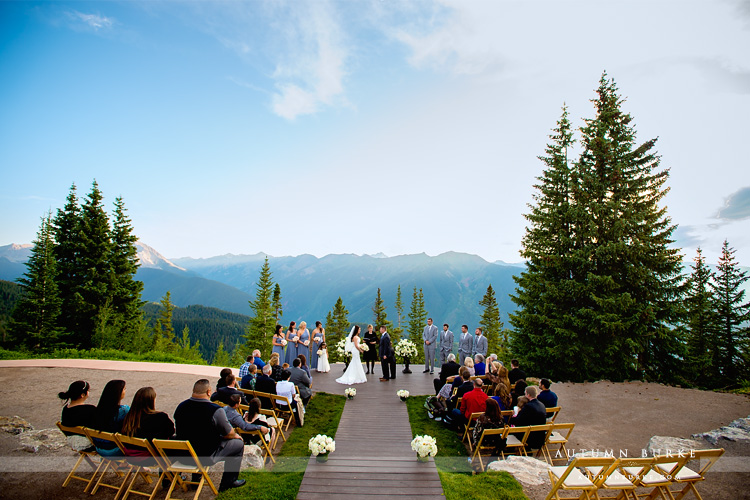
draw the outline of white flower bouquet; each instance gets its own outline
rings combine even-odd
[[[282,338],[281,341],[282,346],[286,346],[288,342],[287,341],[287,340]]]
[[[417,348],[415,344],[410,340],[406,339],[402,339],[395,345],[395,354],[399,356],[413,358],[417,356]]]
[[[345,350],[346,342],[346,338],[342,338],[336,345],[336,352],[345,359],[351,358],[352,354],[352,353]]]
[[[321,341],[321,337],[317,336],[313,338],[314,342],[319,342]]]
[[[319,349],[318,351],[317,349],[317,354],[318,356],[322,356],[324,354],[324,350],[323,349]]]
[[[405,390],[401,390],[397,391],[397,396],[401,398],[401,399],[405,401],[409,396],[410,395],[409,391]]]
[[[418,435],[411,441],[411,448],[417,453],[418,457],[425,459],[428,457],[432,457],[436,456],[438,449],[437,451],[436,439],[428,435],[424,435],[422,436]]]
[[[304,346],[309,346],[310,342],[309,340],[306,340],[302,342]]]
[[[366,345],[368,344],[363,343],[361,345],[360,343],[360,348],[365,352],[369,351],[369,346]]]
[[[346,395],[348,399],[353,399],[357,392],[355,388],[351,387],[345,389],[345,395]]]
[[[292,340],[295,342],[298,342],[299,340],[299,336],[297,336],[295,335]]]
[[[323,455],[335,451],[335,441],[331,438],[325,435],[318,434],[309,440],[308,446],[310,451],[313,456]]]

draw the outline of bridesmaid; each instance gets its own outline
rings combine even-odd
[[[325,341],[325,331],[320,321],[316,321],[316,328],[312,332],[313,341],[312,346],[312,350],[310,358],[311,363],[310,368],[315,371],[318,367],[318,351],[320,347]]]
[[[301,354],[303,354],[307,357],[309,357],[310,349],[310,333],[306,326],[306,322],[302,321],[299,326],[299,328],[297,331],[297,335],[299,338],[297,346],[297,352],[295,357],[297,357]]]
[[[297,355],[297,342],[294,340],[297,334],[296,333],[296,328],[295,330],[296,322],[292,320],[286,333],[287,346],[286,347],[286,354],[284,360],[287,363],[291,366],[293,361]]]
[[[282,331],[283,327],[280,325],[276,325],[276,329],[275,333],[272,338],[272,353],[276,353],[280,356],[284,356],[284,347],[282,342],[284,339],[284,335]]]

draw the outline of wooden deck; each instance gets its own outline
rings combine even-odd
[[[405,375],[401,373],[403,366],[397,368],[397,379],[386,382],[378,382],[381,372],[379,364],[374,375],[368,375],[368,383],[353,385],[357,390],[357,396],[346,403],[335,439],[336,451],[332,452],[327,463],[318,463],[314,457],[310,458],[297,498],[301,500],[351,500],[355,498],[370,499],[392,497],[425,499],[430,498],[444,498],[441,484],[433,459],[426,463],[419,463],[410,446],[412,435],[405,403],[397,397],[396,390],[406,389],[413,395],[424,395],[434,393],[432,382],[435,375],[423,374],[421,365],[414,373]],[[341,395],[347,386],[335,383],[335,379],[342,374],[343,365],[332,365],[332,371],[326,374],[314,374],[313,389]]]

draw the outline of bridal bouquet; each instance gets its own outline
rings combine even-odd
[[[299,336],[297,336],[295,335],[292,340],[295,342],[298,342],[299,340]]]
[[[369,351],[369,346],[366,345],[368,344],[363,343],[361,344],[360,345],[360,346],[364,353],[365,352]]]
[[[431,436],[425,435],[422,436],[418,435],[411,441],[411,448],[417,453],[418,457],[426,460],[427,457],[432,457],[436,456],[438,449],[437,451],[436,439]]]
[[[352,387],[348,387],[350,388],[345,389],[345,395],[346,395],[348,399],[353,399],[356,394],[356,389]]]
[[[407,339],[402,339],[396,344],[395,349],[395,354],[399,356],[413,358],[417,356],[417,349],[415,344],[411,341]]]
[[[398,391],[397,392],[397,396],[401,398],[401,400],[405,401],[409,396],[409,391],[405,390],[400,390]]]
[[[287,341],[287,340],[282,338],[281,341],[280,340],[282,346],[286,346],[288,342]]]
[[[324,354],[324,350],[320,349],[317,352],[317,354],[318,356],[322,356]]]
[[[326,455],[330,452],[335,451],[335,441],[331,438],[325,435],[318,434],[309,440],[308,446],[310,451],[313,456]]]

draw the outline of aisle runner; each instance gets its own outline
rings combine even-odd
[[[426,463],[417,462],[415,453],[410,446],[412,436],[405,403],[401,402],[395,394],[396,387],[390,383],[379,383],[376,378],[374,382],[356,386],[358,393],[354,400],[347,400],[335,438],[336,450],[326,463],[317,463],[314,457],[309,460],[297,498],[299,500],[325,500],[398,497],[417,498],[444,498],[441,484],[433,459]]]

